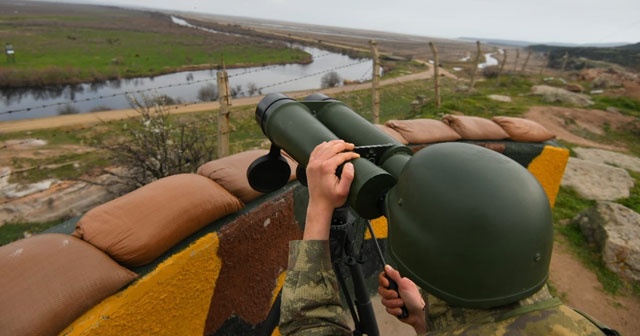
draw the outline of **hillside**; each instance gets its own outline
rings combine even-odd
[[[593,67],[593,63],[588,60],[606,62],[620,65],[636,71],[640,71],[640,43],[607,48],[603,47],[569,47],[542,45],[534,45],[530,47],[533,51],[549,53],[549,67],[559,69],[562,67],[564,55],[567,54],[569,58],[566,65],[566,70],[579,70],[590,67]]]

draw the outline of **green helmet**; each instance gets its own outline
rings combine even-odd
[[[430,146],[417,152],[403,168],[396,185],[389,192],[386,199],[386,213],[389,223],[389,254],[402,274],[430,293],[455,306],[471,308],[489,308],[511,303],[535,293],[545,284],[548,276],[553,240],[553,234],[551,210],[546,194],[536,179],[522,166],[505,156],[479,146],[461,143],[444,143]]]

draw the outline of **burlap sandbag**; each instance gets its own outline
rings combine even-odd
[[[503,128],[508,134],[510,139],[514,141],[525,142],[541,142],[553,139],[556,136],[545,128],[545,127],[534,121],[522,118],[500,116],[492,117],[492,120]]]
[[[442,121],[451,127],[454,131],[460,135],[463,140],[500,140],[508,138],[510,136],[498,124],[488,119],[472,116],[450,115],[445,115],[442,119]]]
[[[238,153],[208,162],[198,168],[197,173],[214,181],[223,187],[232,194],[247,204],[263,194],[254,190],[249,184],[247,177],[247,169],[256,159],[267,154],[270,151],[263,149],[258,149]],[[290,182],[296,178],[295,173],[297,163],[283,152],[282,154],[289,164],[291,171]]]
[[[447,125],[441,121],[432,119],[412,119],[410,120],[390,120],[385,123],[386,126],[398,132],[409,144],[424,144],[442,142],[455,141],[461,139],[460,135],[453,130]]]
[[[73,235],[81,238],[102,250],[120,263],[130,266],[139,266],[151,262],[174,245],[206,225],[243,208],[243,203],[215,182],[198,174],[179,174],[160,179],[93,209],[84,215],[78,223]]]
[[[380,130],[389,135],[400,143],[404,145],[406,145],[409,143],[399,132],[392,128],[386,125],[375,124],[376,127]]]
[[[83,313],[136,278],[136,274],[121,266],[95,247],[77,238],[62,234],[40,234],[0,247],[0,335],[56,335]]]

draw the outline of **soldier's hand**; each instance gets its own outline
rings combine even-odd
[[[425,303],[416,284],[411,280],[405,277],[401,277],[398,271],[386,264],[385,271],[381,272],[378,279],[379,281],[378,293],[380,294],[382,304],[386,307],[386,311],[393,316],[399,316],[402,312],[401,307],[405,306],[408,312],[408,316],[400,321],[402,321],[412,326],[418,334],[426,332],[425,309]],[[398,292],[389,288],[389,281],[387,275],[398,284]]]
[[[307,210],[307,217],[303,239],[312,240],[325,240],[329,238],[331,218],[334,209],[343,206],[349,194],[350,187],[355,175],[353,164],[348,161],[358,158],[359,154],[353,152],[354,145],[341,140],[333,140],[328,142],[324,142],[315,147],[310,155],[306,170],[309,193],[309,204]],[[344,163],[340,177],[336,175],[337,168]]]

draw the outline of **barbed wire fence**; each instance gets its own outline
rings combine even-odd
[[[489,67],[498,68],[498,76],[502,75],[506,68],[509,75],[524,74],[542,74],[548,64],[548,55],[521,48],[509,47],[501,47],[477,42],[457,42],[438,41],[430,43],[435,47],[429,51],[429,44],[425,43],[424,53],[411,54],[407,58],[432,64],[431,71],[437,74],[439,68],[443,68],[453,74],[460,81],[466,81],[472,90],[478,73]],[[90,98],[45,104],[22,108],[0,111],[0,116],[34,111],[39,109],[43,109],[90,101],[98,101],[110,98],[124,96],[145,95],[167,88],[217,83],[217,74],[210,78],[199,80],[193,80],[131,91],[124,91],[108,95],[101,95]],[[261,95],[264,90],[313,77],[320,77],[329,73],[338,71],[371,61],[372,65],[357,78],[352,81],[358,83],[371,81],[373,69],[373,59],[364,58],[339,66],[332,66],[310,74],[266,84],[259,87],[248,87],[233,91],[232,98],[245,97]],[[229,75],[229,79],[246,76],[250,76],[279,67],[281,65],[275,65],[249,69],[242,72]],[[32,139],[2,145],[1,149],[8,149],[28,144]],[[202,102],[184,102],[180,106],[196,105]],[[319,59],[332,53],[328,52],[313,57]],[[437,82],[436,87],[427,94],[438,93]],[[0,174],[0,178],[6,178],[9,174]],[[385,55],[384,50],[381,56],[384,62]],[[42,167],[35,166],[28,169],[37,169]],[[434,58],[438,58],[438,64],[435,64]],[[434,97],[438,102],[442,97]]]

